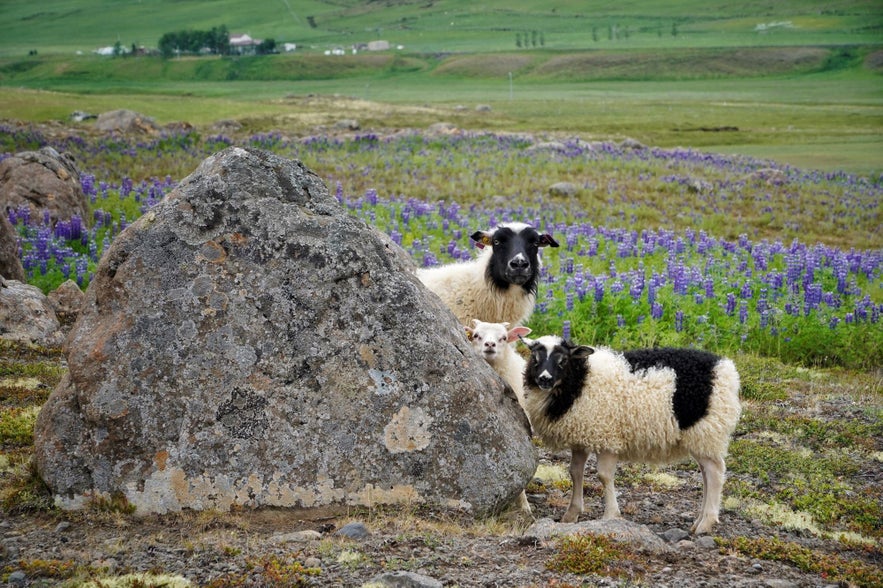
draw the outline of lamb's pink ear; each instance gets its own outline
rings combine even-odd
[[[471,239],[476,242],[476,246],[480,249],[482,249],[487,246],[491,246],[493,243],[493,237],[492,233],[485,231],[477,231],[471,235]]]
[[[549,234],[541,234],[538,242],[538,246],[544,246],[559,247],[558,242]]]
[[[531,333],[531,329],[523,326],[518,326],[508,331],[508,335],[507,342],[511,343]]]

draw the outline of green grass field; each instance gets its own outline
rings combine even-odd
[[[644,0],[621,4],[560,0],[538,7],[527,1],[472,3],[459,0],[423,4],[361,1],[252,3],[230,0],[144,0],[123,4],[109,0],[40,1],[4,0],[0,31],[0,118],[29,121],[66,120],[74,109],[97,113],[117,108],[135,109],[163,123],[185,121],[200,127],[221,119],[239,119],[249,130],[306,133],[342,118],[357,118],[365,132],[450,122],[462,128],[580,134],[588,138],[634,138],[648,145],[692,147],[727,153],[742,153],[799,166],[871,175],[883,171],[883,6],[878,2],[846,0],[840,2],[800,1],[714,5],[693,0],[665,3],[664,9]],[[301,49],[291,54],[241,58],[189,57],[167,60],[156,57],[97,57],[91,50],[112,44],[154,46],[162,33],[186,29],[204,30],[220,25],[258,37],[297,42]],[[380,38],[405,45],[403,50],[327,56],[322,51]],[[491,111],[475,112],[478,104],[490,105]],[[315,101],[307,96],[344,97]]]
[[[526,0],[495,0],[478,4],[465,0],[435,2],[340,0],[332,3],[309,0],[278,2],[245,2],[241,0],[139,0],[125,3],[114,0],[4,0],[0,31],[0,55],[22,55],[35,48],[41,53],[72,53],[115,44],[155,46],[163,33],[188,29],[205,30],[225,24],[232,32],[247,32],[253,37],[294,43],[312,51],[380,39],[403,45],[411,52],[426,53],[488,52],[516,49],[516,33],[528,33],[529,46],[563,50],[627,48],[770,46],[865,44],[879,42],[883,23],[883,5],[873,0],[785,0],[772,2],[710,3],[699,0],[677,0],[665,3],[642,1],[611,3],[598,0],[554,0],[540,4]]]

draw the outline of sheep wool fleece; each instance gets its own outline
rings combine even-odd
[[[527,411],[536,432],[546,445],[556,449],[580,447],[594,454],[605,451],[615,453],[621,460],[657,463],[666,463],[697,455],[725,457],[731,436],[741,412],[738,395],[739,377],[732,360],[721,358],[714,367],[712,389],[705,415],[689,427],[681,430],[673,410],[673,398],[675,390],[675,371],[670,368],[653,367],[633,372],[624,356],[607,348],[597,346],[594,353],[587,358],[589,369],[582,393],[566,413],[556,420],[549,419],[545,410],[545,395],[528,391],[525,400]]]

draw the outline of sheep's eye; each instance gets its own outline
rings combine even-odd
[[[501,244],[501,240],[498,238],[494,238],[493,243],[494,246],[497,246]]]
[[[563,355],[559,355],[556,360],[557,365],[560,367],[566,366],[567,362],[567,356]]]

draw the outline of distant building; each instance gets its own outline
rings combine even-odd
[[[284,42],[283,47],[284,52],[294,52],[298,46],[294,43],[285,43]]]
[[[230,53],[243,55],[250,54],[255,54],[258,46],[262,43],[262,40],[252,38],[246,33],[240,34],[230,34],[229,37]]]
[[[389,42],[385,40],[378,40],[374,41],[367,42],[367,49],[370,51],[376,51],[389,50],[390,46]]]

